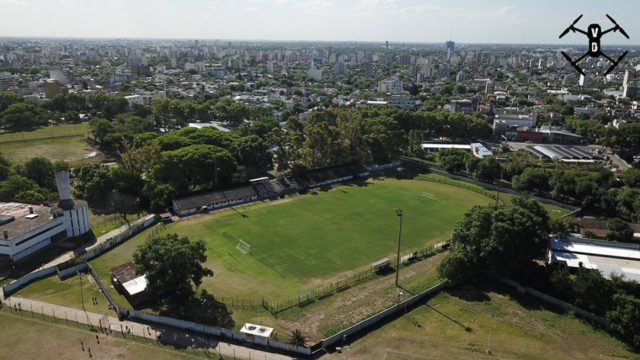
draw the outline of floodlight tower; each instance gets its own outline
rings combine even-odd
[[[399,279],[400,259],[401,237],[402,233],[403,215],[403,210],[401,209],[397,209],[396,212],[396,216],[399,217],[399,228],[398,237],[397,256],[396,273],[395,284],[397,288],[399,285]]]

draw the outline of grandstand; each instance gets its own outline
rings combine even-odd
[[[259,178],[250,180],[250,182],[257,194],[259,199],[276,199],[296,191],[295,189],[291,189],[284,180],[284,178],[280,179],[269,179],[268,177]]]
[[[181,198],[173,199],[173,210],[180,216],[190,215],[198,212],[214,210],[224,208],[235,205],[252,202],[258,200],[258,196],[252,186],[242,186],[236,188],[224,190],[211,191],[200,193],[195,193]]]
[[[351,163],[347,164],[313,169],[306,172],[295,177],[296,182],[304,189],[310,189],[333,185],[352,180],[363,175],[367,176],[368,174],[367,170],[357,163]]]
[[[250,184],[232,189],[198,192],[182,197],[173,200],[173,211],[180,216],[186,216],[197,213],[220,209],[239,204],[254,202],[259,200],[276,199],[296,192],[343,183],[358,178],[366,178],[372,173],[386,170],[397,167],[400,163],[396,162],[382,165],[374,165],[366,168],[357,163],[351,163],[328,167],[312,169],[292,177],[279,177],[275,179],[263,177],[250,180]]]

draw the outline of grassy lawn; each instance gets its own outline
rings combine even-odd
[[[386,325],[352,344],[340,354],[334,352],[328,359],[446,359],[504,358],[509,359],[585,359],[608,358],[635,359],[640,358],[625,349],[624,345],[607,334],[567,314],[559,314],[548,310],[531,298],[513,298],[516,294],[488,289],[479,290],[471,285],[438,294],[425,305]]]
[[[52,276],[34,283],[19,291],[15,296],[27,298],[59,305],[82,309],[82,300],[84,296],[84,306],[87,311],[102,314],[109,312],[112,317],[115,314],[109,310],[107,301],[100,292],[98,286],[94,283],[90,276],[83,274],[81,280],[77,275],[64,281],[60,280],[57,275]],[[99,300],[96,306],[91,300],[94,296]]]
[[[81,123],[75,124],[53,125],[35,130],[15,133],[6,133],[0,134],[0,151],[11,159],[18,162],[23,162],[35,156],[41,156],[47,158],[52,161],[61,160],[65,160],[74,163],[85,162],[90,160],[84,159],[86,155],[94,150],[86,141],[88,130],[88,123]]]
[[[214,293],[232,296],[278,296],[295,294],[303,287],[312,287],[354,270],[367,269],[370,263],[395,252],[399,219],[395,215],[395,209],[403,208],[405,215],[403,230],[403,252],[431,246],[448,238],[454,225],[472,205],[489,203],[486,197],[466,190],[446,185],[414,180],[386,179],[368,182],[366,186],[340,186],[327,191],[290,198],[279,202],[254,205],[238,208],[244,217],[232,210],[185,220],[167,226],[165,231],[204,240],[207,245],[208,264],[217,274],[203,285]],[[251,245],[251,254],[244,255],[236,248],[240,239]]]
[[[77,328],[73,325],[67,326],[60,319],[56,322],[45,321],[40,318],[33,319],[27,315],[16,315],[3,309],[0,313],[0,347],[5,349],[4,353],[6,357],[0,356],[0,358],[15,359],[89,359],[88,348],[90,348],[92,357],[98,359],[139,359],[144,360],[183,359],[206,358],[201,350],[177,350],[171,347],[158,345],[153,341],[138,339],[124,339],[117,335],[111,336],[100,335],[100,344],[95,340],[96,333],[84,328]],[[82,350],[81,342],[85,345],[85,351]]]

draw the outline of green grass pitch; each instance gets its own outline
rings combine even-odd
[[[206,241],[209,260],[213,268],[221,263],[226,269],[266,280],[280,278],[303,284],[309,280],[323,278],[367,266],[372,262],[395,253],[399,221],[395,214],[395,209],[402,208],[405,214],[402,241],[403,253],[433,245],[448,238],[456,222],[461,219],[465,211],[474,205],[490,203],[490,199],[467,190],[441,184],[415,180],[384,179],[369,182],[364,186],[342,186],[329,190],[292,198],[273,204],[259,204],[237,209],[243,216],[234,211],[227,211],[216,215],[199,217],[169,225],[165,232],[189,236],[193,240],[200,239]],[[241,240],[251,245],[251,253],[245,255],[236,247]]]

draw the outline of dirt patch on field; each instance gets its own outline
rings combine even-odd
[[[317,341],[329,335],[365,319],[395,304],[399,299],[403,300],[412,295],[404,291],[400,294],[394,285],[395,281],[394,273],[348,289],[330,297],[308,306],[304,309],[296,308],[280,314],[280,325],[287,331],[298,329],[302,330],[311,341]],[[426,283],[424,279],[436,279],[436,267],[440,262],[443,254],[435,256],[402,268],[400,284],[416,282]]]

